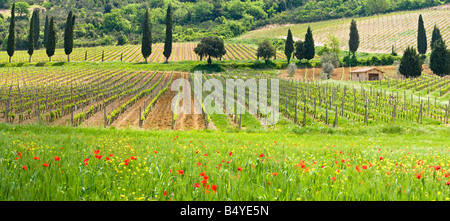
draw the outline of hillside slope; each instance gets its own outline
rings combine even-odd
[[[358,27],[360,38],[360,44],[358,51],[364,52],[385,53],[390,53],[393,45],[400,54],[408,46],[412,46],[416,47],[418,18],[421,13],[423,17],[428,41],[428,51],[430,51],[430,44],[433,27],[436,24],[440,30],[446,43],[450,41],[450,4],[419,10],[398,12],[375,16],[355,18]],[[318,46],[328,43],[328,34],[334,34],[339,40],[341,45],[341,49],[348,50],[349,30],[351,18],[341,19],[310,23],[270,26],[249,32],[239,37],[241,39],[264,38],[285,38],[289,27],[293,34],[295,40],[304,39],[307,27],[311,26],[313,33],[315,44]]]

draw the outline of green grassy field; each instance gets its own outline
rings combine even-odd
[[[285,201],[362,200],[431,200],[446,201],[450,199],[449,155],[450,131],[448,127],[431,127],[368,126],[359,129],[309,130],[292,129],[281,132],[239,133],[225,133],[207,130],[199,132],[119,130],[110,129],[54,127],[39,125],[10,125],[0,124],[0,169],[0,180],[1,200],[75,200],[131,200],[172,201],[237,200],[266,201],[281,200]]]

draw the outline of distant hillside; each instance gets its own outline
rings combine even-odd
[[[40,18],[40,35],[42,40],[44,35],[43,31],[46,15],[55,17],[55,21],[57,32],[57,47],[62,48],[64,27],[68,12],[72,10],[76,18],[74,33],[75,37],[74,42],[75,47],[98,46],[114,45],[125,36],[128,44],[140,44],[142,21],[145,14],[145,9],[148,9],[152,26],[152,34],[153,42],[163,42],[165,37],[165,20],[167,5],[172,4],[173,20],[173,41],[179,42],[197,41],[206,36],[217,36],[224,39],[236,37],[248,31],[270,24],[279,24],[312,22],[349,17],[357,17],[368,16],[378,13],[385,13],[403,10],[411,10],[440,5],[450,0],[244,0],[113,0],[0,0],[0,42],[4,51],[6,47],[4,41],[8,33],[10,10],[10,6],[14,1],[18,5],[16,13],[16,49],[21,50],[27,50],[28,23],[31,13],[28,9],[37,8],[41,9]]]
[[[358,28],[360,37],[360,44],[358,51],[363,52],[386,53],[390,53],[392,46],[395,46],[396,51],[401,54],[408,45],[416,47],[417,41],[418,17],[422,14],[426,31],[428,43],[428,51],[430,51],[430,46],[432,31],[435,24],[438,26],[445,41],[450,43],[450,4],[420,10],[397,12],[375,16],[356,18]],[[329,42],[328,35],[332,34],[339,38],[341,49],[348,50],[349,30],[351,18],[299,24],[274,25],[249,32],[239,37],[241,39],[264,38],[286,38],[287,32],[290,27],[295,40],[299,39],[303,40],[308,26],[311,26],[316,46],[321,46]]]

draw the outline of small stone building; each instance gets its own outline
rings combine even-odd
[[[384,72],[374,67],[365,67],[367,68],[362,68],[354,70],[350,72],[350,79],[353,81],[363,81],[380,80],[384,79],[383,76],[383,74]]]

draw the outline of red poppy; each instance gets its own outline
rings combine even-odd
[[[211,188],[215,193],[217,189],[217,185],[212,185]]]
[[[35,156],[34,157],[33,159],[35,160],[39,160],[39,157]]]
[[[158,151],[154,151],[155,155],[157,152]]]
[[[275,172],[272,173],[273,176],[277,176],[279,174]]]
[[[166,196],[167,195],[167,191],[165,190],[164,189],[164,194],[162,195]]]
[[[258,156],[260,157],[264,157],[265,155],[263,153]]]
[[[113,154],[109,154],[110,158],[111,157],[115,156]]]
[[[169,173],[173,172],[171,171],[173,170],[169,169]]]
[[[362,166],[363,169],[367,169],[367,166],[365,165]]]
[[[129,159],[133,160],[137,160],[137,157],[135,156],[133,156]]]
[[[444,175],[446,179],[448,176],[449,178],[450,174],[449,173],[447,173]]]
[[[88,165],[88,163],[89,159],[87,158],[83,161],[84,165]]]
[[[109,161],[110,159],[111,158],[105,157],[105,160]]]
[[[195,183],[195,187],[194,185],[195,188],[200,188],[200,184],[199,183]]]
[[[22,168],[23,170],[27,170],[27,166],[25,164]]]
[[[421,179],[422,178],[421,174],[419,174],[415,177],[417,177],[417,179]]]
[[[207,180],[202,180],[201,182],[203,186],[205,186],[207,182]]]
[[[205,153],[204,156],[208,156],[208,153]]]
[[[200,162],[197,162],[197,165],[198,167],[202,165]]]
[[[201,171],[200,176],[205,176],[205,172],[206,174],[205,170],[204,172],[202,172]]]
[[[100,151],[101,150],[96,150],[95,149],[94,154],[98,154]]]
[[[182,170],[178,170],[178,174],[183,175],[184,175],[184,171]]]
[[[446,182],[447,187],[449,184],[450,186],[450,181]]]
[[[237,168],[238,171],[242,171],[242,168],[240,167]]]
[[[207,180],[209,178],[206,174],[204,177],[203,175],[204,180]]]
[[[434,169],[436,170],[440,170],[442,168],[439,166],[435,166]]]
[[[232,154],[232,152],[230,152],[229,155],[230,157]]]
[[[50,165],[46,163],[43,163],[44,168],[45,167],[48,167]]]
[[[382,155],[379,159],[380,161],[384,159],[383,158]]]
[[[102,156],[103,155],[95,155],[95,159],[96,158],[99,160],[101,160]]]
[[[56,156],[54,158],[55,161],[60,161],[60,158]]]
[[[360,169],[357,165],[355,168],[359,173]]]
[[[331,177],[331,178],[333,181],[334,183],[336,181],[336,177]]]

